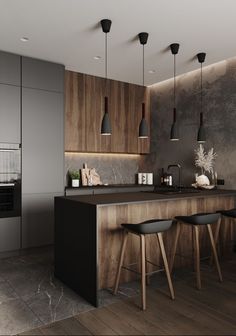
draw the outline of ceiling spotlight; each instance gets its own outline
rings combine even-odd
[[[152,74],[156,73],[156,70],[152,69],[148,71],[151,75]]]
[[[99,60],[103,57],[99,56],[94,56],[93,58],[96,60]]]
[[[29,40],[29,38],[27,37],[23,37],[19,39],[23,42],[28,42]]]

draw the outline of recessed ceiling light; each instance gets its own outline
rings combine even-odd
[[[151,75],[152,74],[157,73],[155,72],[157,71],[153,69],[148,71]]]
[[[19,39],[23,42],[28,42],[29,40],[29,38],[27,37],[23,37]]]
[[[98,60],[102,58],[101,56],[94,56],[93,58],[96,60]]]

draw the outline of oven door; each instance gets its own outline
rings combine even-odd
[[[6,183],[5,185],[1,184],[0,185],[0,218],[12,217],[16,217],[21,215],[21,192],[20,183],[16,182],[18,183]]]

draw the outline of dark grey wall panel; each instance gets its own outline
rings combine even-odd
[[[62,193],[50,194],[24,194],[22,198],[22,204],[23,208],[22,215],[22,247],[25,248],[53,244],[54,242],[54,196],[62,196]]]
[[[10,251],[17,250],[20,248],[20,221],[21,221],[20,217],[16,217],[12,218],[1,218],[0,221],[0,252]]]
[[[21,142],[20,122],[21,112],[20,88],[20,87],[8,85],[0,84],[0,142],[19,143]]]
[[[173,81],[167,81],[151,86],[151,154],[141,157],[140,171],[153,171],[155,174],[155,182],[160,183],[160,171],[162,167],[167,168],[168,164],[175,163],[179,163],[183,166],[182,177],[183,183],[189,185],[194,182],[194,174],[201,172],[194,164],[194,150],[198,147],[197,138],[197,133],[199,125],[200,99],[200,70],[182,75],[177,78],[177,116],[180,127],[180,133],[181,137],[180,141],[172,142],[169,140],[170,130],[172,122],[173,100]],[[219,178],[225,178],[225,188],[236,189],[236,183],[235,165],[236,159],[236,141],[235,137],[236,131],[236,57],[226,61],[215,64],[203,69],[203,105],[204,117],[207,139],[204,147],[207,151],[213,146],[217,154],[215,167]],[[174,178],[177,179],[177,173]]]
[[[35,59],[26,57],[22,57],[22,86],[24,87],[41,89],[50,91],[63,92],[64,90],[64,66],[62,65],[40,60]]]
[[[63,170],[64,160],[64,131],[63,120],[64,112],[63,95],[59,93],[23,88],[22,93],[22,193],[42,193],[63,192],[64,187],[63,178],[64,168]]]
[[[21,72],[20,65],[21,67],[20,57],[21,56],[1,51],[0,52],[0,83],[15,85],[20,86],[21,84]]]

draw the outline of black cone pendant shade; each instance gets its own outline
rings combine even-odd
[[[112,131],[111,127],[110,120],[108,112],[108,96],[104,97],[104,115],[102,120],[101,129],[101,135],[111,135]],[[105,76],[107,82],[107,33],[111,32],[110,31],[112,21],[108,19],[104,19],[100,21],[102,28],[102,29],[105,34]]]
[[[200,110],[200,124],[199,126],[197,139],[198,143],[204,143],[206,140],[206,135],[204,126],[203,121],[203,116],[202,99],[202,64],[204,63],[206,55],[206,53],[198,53],[197,56],[198,60],[201,65],[201,93]]]
[[[179,129],[178,124],[176,120],[176,62],[175,55],[178,54],[179,49],[179,45],[178,43],[174,43],[170,45],[170,47],[171,51],[174,56],[174,98],[173,119],[173,123],[171,127],[170,138],[171,141],[178,141],[179,139]]]
[[[147,122],[145,118],[145,105],[146,104],[142,103],[142,117],[139,127],[139,138],[148,138],[148,127]]]
[[[101,130],[101,134],[104,135],[111,135],[111,130],[110,119],[108,113],[108,97],[105,97],[104,102],[105,102],[104,109],[104,115],[102,121]]]
[[[139,125],[139,138],[148,138],[148,126],[147,122],[145,118],[145,103],[142,103],[142,117],[141,121]],[[144,32],[140,33],[139,34],[139,39],[140,43],[143,47],[143,67],[142,71],[143,79],[143,87],[144,85],[144,46],[147,42],[148,38],[148,33]]]

